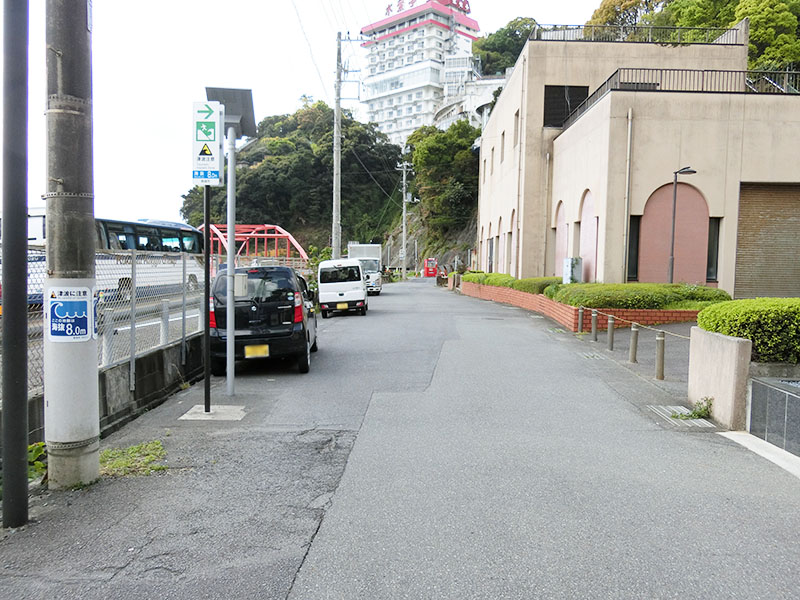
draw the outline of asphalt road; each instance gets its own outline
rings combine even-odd
[[[320,321],[319,352],[312,355],[311,373],[301,376],[290,362],[243,364],[237,372],[235,398],[225,398],[225,379],[215,378],[213,403],[243,406],[241,421],[179,421],[191,406],[202,403],[202,386],[193,386],[103,441],[105,448],[161,439],[168,453],[166,473],[148,477],[105,479],[83,490],[44,493],[32,501],[32,524],[0,540],[0,598],[288,598],[292,599],[765,598],[800,598],[799,479],[711,431],[685,428],[656,416],[647,405],[677,403],[668,390],[607,359],[596,359],[597,351],[547,320],[525,311],[451,294],[426,279],[385,286],[381,296],[371,298],[368,316],[346,315]]]

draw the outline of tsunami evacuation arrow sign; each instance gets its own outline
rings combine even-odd
[[[224,123],[223,108],[219,102],[209,101],[193,103],[193,136],[192,140],[193,156],[193,183],[200,185],[222,185],[223,156],[222,145]]]

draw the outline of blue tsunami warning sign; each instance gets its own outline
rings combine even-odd
[[[88,288],[63,288],[51,288],[47,296],[47,329],[49,341],[57,342],[80,342],[92,338],[93,328],[92,318],[93,312],[93,299]]]

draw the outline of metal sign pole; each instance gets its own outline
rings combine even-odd
[[[235,367],[235,301],[234,294],[235,272],[235,221],[236,209],[235,205],[236,199],[236,174],[235,169],[236,165],[235,150],[236,131],[234,127],[229,127],[227,133],[228,158],[227,205],[227,243],[228,247],[227,266],[227,286],[226,309],[227,328],[226,339],[226,394],[232,397],[235,393],[234,385]]]
[[[208,413],[211,411],[210,392],[210,300],[211,296],[210,289],[210,239],[210,186],[205,185],[203,196],[204,222],[204,288],[203,307],[204,322],[203,349],[204,371],[204,412]]]

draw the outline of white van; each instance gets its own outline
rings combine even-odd
[[[368,309],[366,280],[360,260],[353,258],[343,258],[320,262],[318,272],[318,287],[319,301],[323,318],[328,318],[331,312],[338,310],[346,311],[351,310],[359,311],[362,315],[366,315]]]

